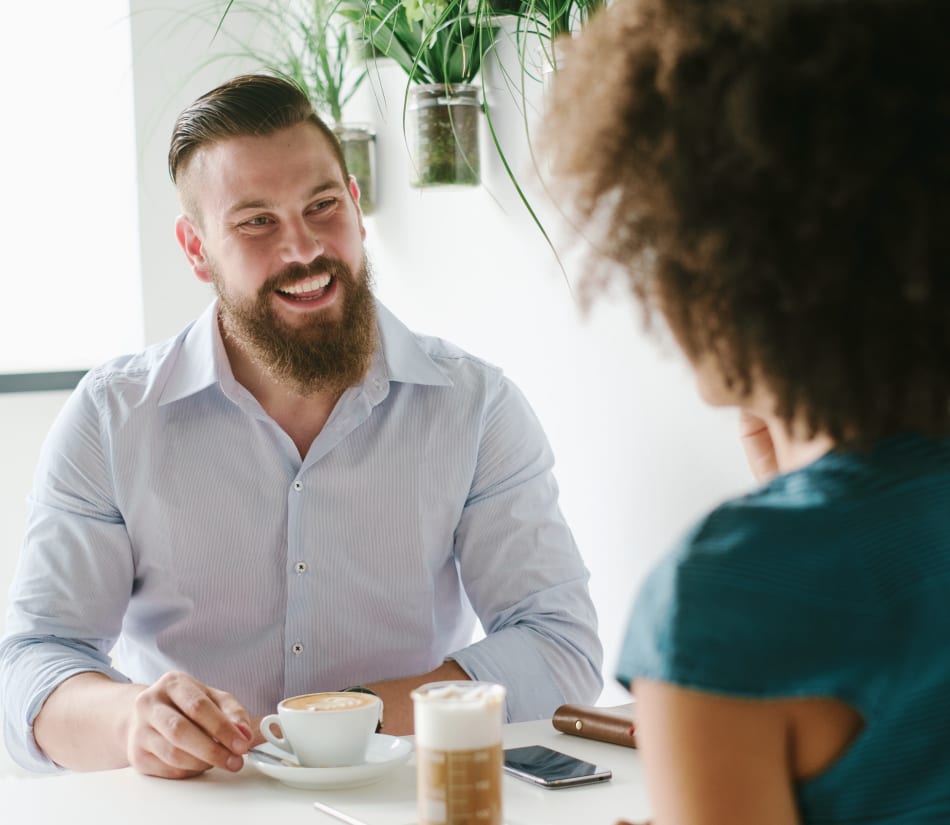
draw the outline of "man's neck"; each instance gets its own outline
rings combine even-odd
[[[301,457],[305,457],[311,445],[325,425],[344,390],[340,389],[328,389],[302,393],[289,382],[276,380],[265,367],[257,362],[239,345],[225,336],[224,343],[233,374],[237,382],[246,388],[267,413],[293,440]]]

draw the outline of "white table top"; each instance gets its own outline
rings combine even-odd
[[[171,825],[224,822],[230,825],[297,825],[339,825],[338,821],[314,809],[312,801],[319,800],[371,825],[409,825],[416,822],[414,758],[374,784],[347,790],[298,790],[284,786],[248,765],[236,775],[215,769],[195,779],[176,781],[144,777],[129,769],[81,774],[50,775],[0,774],[0,812],[4,820],[47,824],[92,821],[102,824]],[[639,755],[635,750],[591,741],[558,733],[547,720],[505,726],[505,747],[543,744],[612,769],[614,778],[606,783],[555,790],[544,789],[506,775],[503,786],[506,825],[609,825],[621,818],[637,821],[649,819],[649,811]]]

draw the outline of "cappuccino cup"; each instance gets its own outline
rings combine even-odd
[[[291,697],[283,700],[278,704],[277,713],[264,717],[260,724],[261,734],[275,747],[294,757],[303,767],[337,767],[364,764],[368,744],[381,718],[382,704],[378,696],[356,692],[320,692]],[[280,736],[272,728],[280,728]]]

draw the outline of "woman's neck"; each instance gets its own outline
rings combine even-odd
[[[835,445],[831,437],[824,433],[812,434],[805,418],[800,414],[791,422],[786,422],[774,414],[777,406],[775,397],[760,383],[743,397],[731,399],[742,411],[739,427],[744,449],[754,474],[759,481],[766,481],[777,473],[785,474],[809,465],[832,450]]]
[[[815,461],[827,453],[834,447],[834,443],[830,437],[824,434],[809,435],[807,428],[799,423],[789,428],[772,416],[761,416],[767,424],[775,449],[775,454],[779,472],[784,474],[801,468]]]

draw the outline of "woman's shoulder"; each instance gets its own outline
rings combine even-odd
[[[867,639],[868,623],[878,622],[861,563],[860,540],[850,534],[821,492],[803,488],[790,496],[784,482],[724,503],[697,522],[670,553],[656,565],[641,586],[632,612],[618,675],[625,682],[640,676],[739,695],[762,696],[795,694],[814,689],[826,692],[827,663],[848,658],[854,651],[854,635]]]

